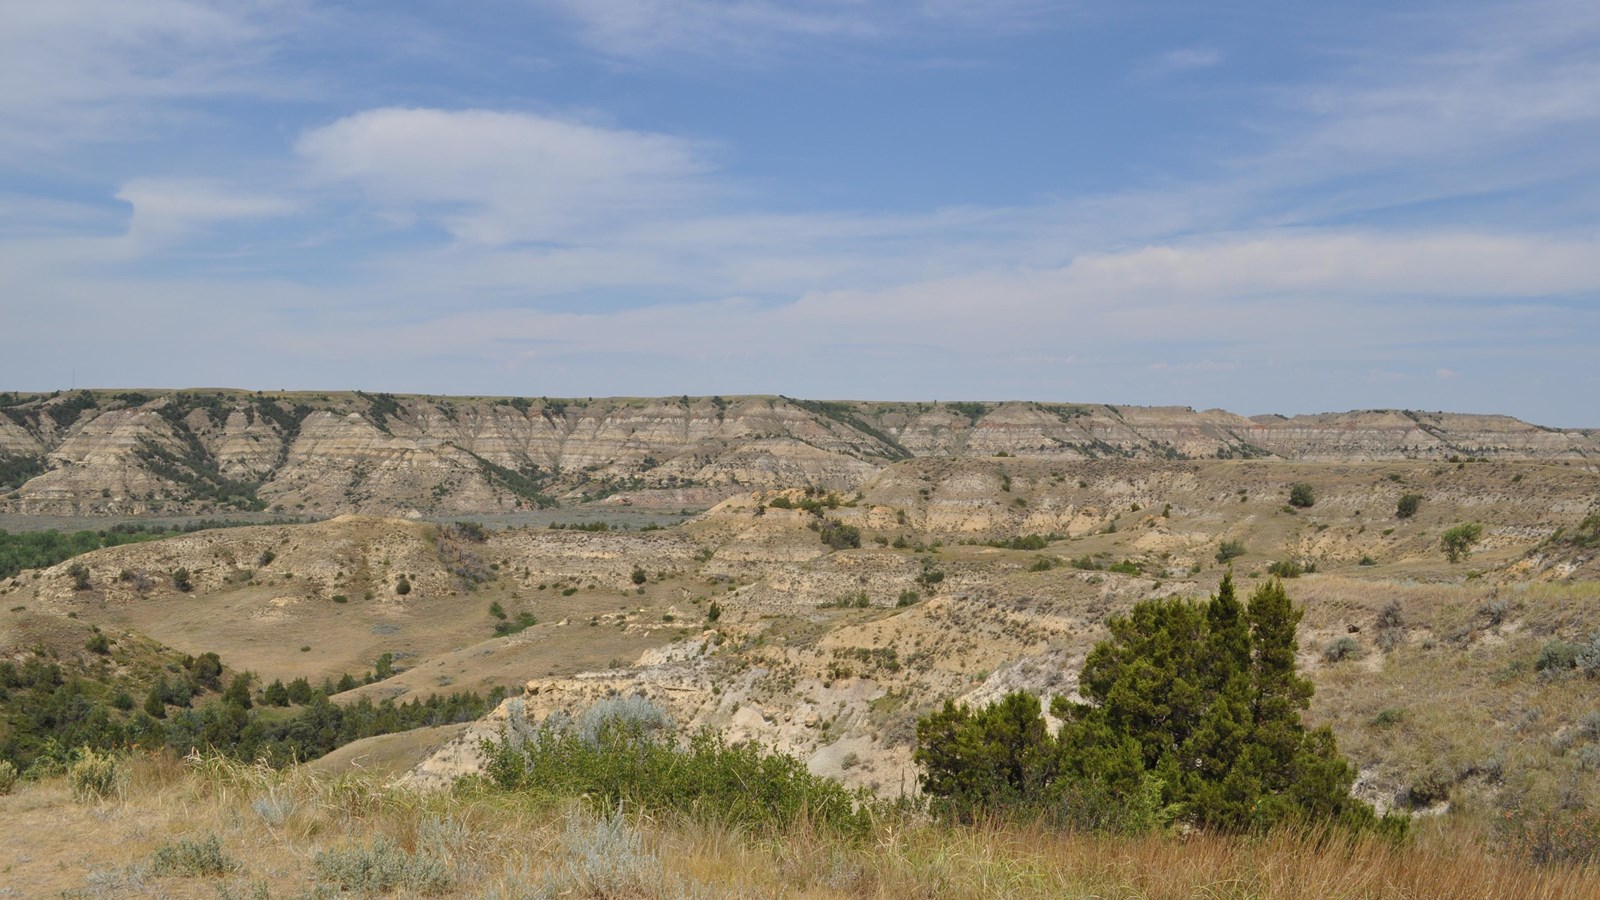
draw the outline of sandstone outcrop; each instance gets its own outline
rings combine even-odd
[[[435,515],[486,513],[597,501],[669,508],[703,506],[753,489],[806,485],[852,491],[898,461],[916,458],[1009,457],[1051,461],[1250,459],[1323,461],[1473,458],[1590,460],[1600,458],[1600,433],[1538,427],[1509,417],[1386,410],[1253,419],[1220,410],[1022,402],[984,403],[814,402],[781,397],[548,399],[194,391],[160,393],[79,391],[52,395],[0,395],[0,512],[63,515],[211,514],[244,510],[320,516],[344,513]]]

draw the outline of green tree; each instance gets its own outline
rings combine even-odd
[[[155,719],[166,719],[166,710],[163,698],[167,688],[164,678],[157,685],[152,687],[145,700],[143,706],[144,712]]]
[[[263,701],[267,706],[286,707],[290,705],[289,693],[281,679],[275,679],[263,692]]]
[[[1456,563],[1470,555],[1472,547],[1482,538],[1482,525],[1475,523],[1453,525],[1441,535],[1441,544],[1450,562]]]
[[[234,705],[244,710],[252,709],[252,704],[250,690],[251,676],[247,673],[240,673],[231,680],[223,696],[224,702]]]
[[[302,677],[295,679],[288,684],[287,689],[288,698],[293,704],[302,705],[310,703],[314,692],[307,679]]]
[[[1413,517],[1418,510],[1423,499],[1422,494],[1412,493],[1406,493],[1399,498],[1396,510],[1396,517],[1404,519]]]
[[[1289,505],[1298,508],[1309,508],[1315,504],[1314,487],[1308,482],[1296,482],[1291,487],[1289,497]]]
[[[919,722],[916,760],[924,769],[923,788],[949,811],[967,819],[985,810],[1028,809],[1051,816],[1085,809],[1085,798],[1125,809],[1120,821],[1147,827],[1171,816],[1193,825],[1225,831],[1251,831],[1286,822],[1332,821],[1358,828],[1377,822],[1370,807],[1349,796],[1354,774],[1327,729],[1308,731],[1300,721],[1313,689],[1296,670],[1298,611],[1276,579],[1255,590],[1247,606],[1238,602],[1230,574],[1207,603],[1172,599],[1146,601],[1108,623],[1110,638],[1097,644],[1085,662],[1079,681],[1080,704],[1057,697],[1051,711],[1064,722],[1057,735],[1049,735],[1035,697],[1021,692],[979,711],[952,704]],[[1091,826],[1111,820],[1089,817]]]

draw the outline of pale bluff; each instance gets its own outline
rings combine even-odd
[[[397,515],[485,514],[596,501],[671,509],[708,506],[744,489],[803,486],[851,491],[887,466],[910,458],[1007,456],[1067,462],[1096,459],[1272,459],[1314,461],[1474,458],[1600,460],[1600,431],[1549,429],[1502,416],[1380,410],[1292,417],[1238,415],[1221,410],[1023,402],[978,403],[822,402],[763,396],[575,399],[402,396],[355,393],[270,393],[218,390],[169,392],[97,390],[43,395],[0,394],[0,513],[42,515],[208,514],[244,510],[318,516],[352,512]]]

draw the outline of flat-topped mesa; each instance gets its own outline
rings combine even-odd
[[[1300,416],[1241,416],[1222,410],[1030,402],[821,402],[769,396],[575,399],[405,396],[383,394],[85,390],[47,395],[0,394],[0,512],[63,515],[204,514],[240,510],[322,515],[347,512],[442,515],[498,512],[609,499],[644,506],[706,505],[746,489],[802,486],[851,491],[891,464],[905,459],[1009,456],[1053,460],[1271,458],[1318,461],[1477,458],[1600,459],[1600,435],[1591,431],[1542,428],[1510,417],[1384,410]]]

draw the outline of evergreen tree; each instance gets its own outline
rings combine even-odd
[[[167,716],[163,698],[167,689],[164,677],[156,686],[152,686],[144,702],[143,707],[144,712],[156,719],[163,719]]]
[[[290,698],[288,690],[280,679],[276,679],[263,691],[263,702],[269,706],[286,707],[290,705]]]
[[[246,673],[240,673],[233,678],[223,696],[226,705],[234,706],[241,710],[249,710],[252,706],[250,691],[250,676]]]
[[[1036,696],[1018,692],[981,711],[951,704],[918,722],[917,762],[924,768],[924,790],[965,819],[981,811],[1024,807],[1042,813],[1082,807],[1083,796],[1139,808],[1119,821],[1152,824],[1169,814],[1196,825],[1228,831],[1254,830],[1286,822],[1330,821],[1361,828],[1376,822],[1371,808],[1349,796],[1354,774],[1326,728],[1308,732],[1301,723],[1313,686],[1295,670],[1296,631],[1301,615],[1276,579],[1257,588],[1246,607],[1238,602],[1230,573],[1207,603],[1176,599],[1145,601],[1107,624],[1110,634],[1087,657],[1079,682],[1080,704],[1057,697],[1051,711],[1065,722],[1057,735],[1047,733]]]

